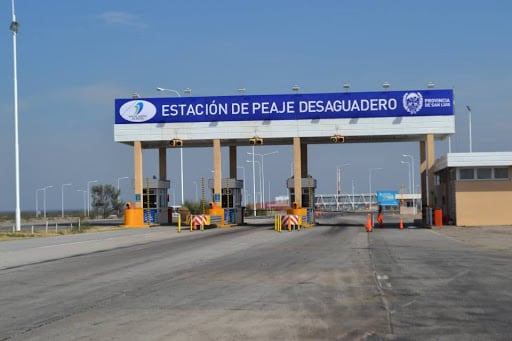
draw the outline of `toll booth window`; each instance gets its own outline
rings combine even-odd
[[[150,189],[149,194],[149,196],[148,196],[146,191],[144,188],[143,193],[143,204],[144,208],[148,207],[148,197],[149,197],[149,207],[152,208],[157,208],[156,203],[156,195],[154,192],[154,190]]]
[[[222,195],[222,207],[234,207],[233,200],[233,195]]]

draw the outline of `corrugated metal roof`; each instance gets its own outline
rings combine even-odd
[[[481,167],[512,166],[512,152],[474,152],[472,153],[449,153],[437,159],[433,167],[433,171],[436,172],[446,168],[476,167]]]

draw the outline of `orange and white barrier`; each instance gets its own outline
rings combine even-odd
[[[196,230],[198,225],[200,226],[202,232],[204,230],[204,226],[210,224],[210,220],[208,215],[192,215],[190,219],[190,231]]]
[[[276,214],[274,224],[275,222],[275,230],[279,232],[283,231],[282,230],[283,225],[287,227],[288,231],[292,231],[292,226],[294,226],[294,229],[300,230],[302,221],[302,217],[298,215],[277,215]]]

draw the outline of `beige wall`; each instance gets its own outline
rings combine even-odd
[[[457,226],[477,226],[500,225],[512,225],[512,212],[511,208],[512,198],[512,181],[486,181],[483,180],[479,181],[456,181],[456,222]]]

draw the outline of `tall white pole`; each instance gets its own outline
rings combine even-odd
[[[261,162],[260,167],[261,165],[260,189],[262,193],[261,194],[261,199],[262,197],[261,203],[263,209],[264,207],[265,189],[264,170],[264,158],[265,156],[275,154],[279,152],[280,151],[275,151],[268,153],[262,154],[254,153],[254,148],[252,153],[254,158],[254,154],[261,157]]]
[[[352,164],[350,163],[346,163],[342,165],[337,167],[337,186],[336,207],[338,211],[339,209],[339,203],[342,196],[342,187],[341,178],[342,168],[345,167],[349,166]],[[342,208],[343,210],[343,205]]]
[[[382,170],[382,168],[373,168],[369,169],[369,189],[370,193],[369,206],[371,210],[372,202],[372,196],[373,198],[372,189],[372,171],[377,170]]]
[[[401,156],[410,158],[411,171],[411,175],[412,183],[413,193],[415,193],[415,187],[414,174],[415,176],[414,169],[414,159],[412,155],[404,154]]]
[[[184,190],[183,161],[183,147],[180,147],[180,175],[181,195],[181,206],[185,205],[184,204]],[[176,90],[165,88],[157,87],[156,90],[159,91],[165,91],[174,93],[177,97],[181,97],[181,94]],[[188,88],[184,90],[186,94],[190,94],[191,90],[191,89]]]
[[[46,217],[46,190],[50,188],[53,188],[53,185],[49,186],[47,186],[43,188],[43,215],[45,219]]]
[[[17,48],[16,38],[19,26],[20,25],[16,22],[15,13],[14,0],[12,0],[12,21],[9,29],[13,32],[13,67],[14,89],[14,112],[15,134],[15,184],[16,200],[15,217],[16,231],[20,231],[21,229],[20,190],[19,147],[18,124],[18,94],[17,71]]]
[[[195,186],[195,202],[198,202],[198,185],[197,181],[193,181],[193,182]]]
[[[39,191],[41,191],[45,188],[40,188],[36,190],[36,198],[35,196],[36,202],[36,218],[40,217],[39,216],[39,206],[38,195]]]
[[[252,164],[253,182],[253,194],[254,216],[256,217],[256,190],[255,171],[255,155],[254,144],[252,147]]]
[[[180,169],[181,187],[181,206],[184,206],[184,185],[183,166],[183,147],[180,147]]]
[[[260,206],[263,210],[264,208],[264,200],[263,193],[264,195],[263,174],[263,169],[262,165],[258,160],[254,161],[258,163],[260,167],[260,182],[259,186],[260,190],[260,198],[261,202]]]
[[[37,219],[38,216],[38,193],[39,189],[36,189],[35,194],[35,215]]]
[[[265,189],[264,170],[264,155],[261,155],[261,165],[260,163],[261,169],[261,181],[260,185],[261,191],[261,198],[262,198],[261,202],[263,210],[265,210]]]
[[[469,151],[471,154],[472,150],[472,113],[471,108],[467,105],[466,107],[468,111],[469,129]]]
[[[412,167],[411,163],[407,162],[408,166],[409,180],[409,192],[411,195],[413,191],[412,176],[412,170],[411,166]]]
[[[246,206],[247,199],[245,194],[246,192],[245,186],[246,186],[245,168],[246,167],[238,166],[236,167],[242,169],[243,173],[243,195],[242,206]]]
[[[61,187],[61,215],[63,219],[64,217],[64,187],[67,186],[71,186],[71,183],[67,183],[69,184],[63,184]]]
[[[82,192],[83,204],[83,214],[85,218],[86,212],[86,195],[87,191],[85,190],[78,189],[77,192]]]
[[[338,166],[336,169],[336,176],[337,186],[336,199],[336,210],[339,210],[340,193],[340,169]]]
[[[355,190],[354,179],[352,179],[352,210],[355,211]]]
[[[88,217],[90,213],[91,199],[91,194],[92,194],[90,189],[90,185],[93,183],[98,182],[98,180],[92,180],[87,182],[87,189],[86,189],[88,194],[87,197],[87,215]]]
[[[412,194],[412,190],[411,175],[411,165],[409,161],[401,161],[401,164],[407,164],[408,168],[407,167],[408,173],[408,180],[409,194]]]
[[[414,159],[412,155],[406,154],[401,155],[404,157],[410,158],[411,172],[412,186],[413,190],[412,193],[415,194],[415,187],[414,174],[415,176],[414,169]],[[413,199],[413,213],[416,214],[416,201],[417,200]]]

